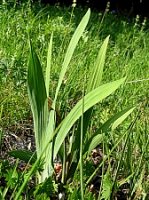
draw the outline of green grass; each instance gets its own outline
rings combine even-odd
[[[148,95],[149,85],[149,44],[148,19],[144,25],[142,19],[129,19],[115,16],[109,13],[107,13],[102,21],[102,13],[92,13],[90,21],[78,45],[72,60],[71,61],[60,90],[57,102],[57,106],[63,118],[72,108],[82,96],[82,92],[84,87],[84,73],[86,73],[86,80],[91,75],[88,73],[92,68],[96,57],[103,41],[110,34],[110,39],[108,48],[106,61],[103,74],[103,79],[102,83],[110,82],[121,78],[127,76],[126,84],[117,91],[111,96],[104,100],[95,107],[91,123],[91,130],[95,131],[102,124],[115,114],[120,111],[130,106],[137,106],[132,115],[119,126],[116,130],[107,132],[106,139],[101,146],[104,150],[103,152],[108,159],[104,164],[107,168],[106,172],[102,166],[103,176],[103,186],[111,184],[111,180],[118,180],[116,187],[124,184],[129,185],[131,196],[135,199],[139,198],[139,191],[141,200],[148,193],[149,187],[149,182],[147,177],[149,173],[148,168],[148,133],[149,127],[148,122],[149,110]],[[28,34],[30,31],[30,36],[34,47],[40,59],[42,65],[46,67],[46,56],[52,31],[54,35],[53,42],[52,69],[50,88],[50,97],[54,100],[55,90],[58,82],[59,74],[67,47],[73,33],[86,11],[80,8],[70,8],[50,7],[42,8],[38,5],[30,7],[30,4],[25,4],[20,7],[0,7],[0,91],[0,132],[5,133],[6,129],[17,123],[28,118],[31,114],[26,85],[27,77],[27,71],[29,51]],[[79,172],[75,176],[76,182],[67,188],[70,198],[74,199],[73,195],[79,195],[75,190],[76,184],[80,181]],[[88,180],[92,173],[84,170],[84,181]],[[101,188],[101,196],[106,195]],[[90,161],[86,160],[87,165],[90,166]],[[72,186],[74,192],[70,191]],[[111,164],[111,159],[113,159],[113,164]]]

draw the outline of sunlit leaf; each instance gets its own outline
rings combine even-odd
[[[56,91],[54,103],[55,104],[58,94],[59,90],[65,75],[67,69],[70,62],[75,49],[85,29],[88,23],[90,16],[90,10],[89,8],[86,14],[85,14],[77,28],[69,44],[65,55],[64,62],[63,61],[61,72],[59,78],[58,85]]]
[[[91,72],[89,81],[88,82],[88,86],[87,90],[88,92],[94,89],[100,85],[102,78],[103,70],[105,62],[107,47],[109,40],[109,35],[104,41],[100,49],[98,54],[97,59],[94,66],[93,67]]]
[[[45,82],[47,94],[48,97],[49,95],[49,90],[50,78],[51,66],[52,52],[52,47],[53,35],[52,33],[51,37],[48,50],[47,57],[47,64],[45,78]]]
[[[82,98],[70,112],[66,117],[63,122],[55,140],[54,149],[54,159],[58,152],[60,147],[68,133],[71,128],[74,124],[80,117],[82,114],[82,104],[84,101],[84,112],[85,112],[94,105],[102,100],[108,96],[118,88],[125,80],[125,78],[109,83],[105,84],[95,89],[89,93],[85,96],[83,101],[82,102]]]
[[[112,126],[112,130],[116,129],[129,115],[133,112],[134,108],[132,108],[126,112],[116,120],[115,121]]]

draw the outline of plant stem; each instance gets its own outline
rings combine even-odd
[[[63,157],[63,161],[62,174],[62,183],[64,184],[65,183],[66,171],[66,140],[64,140],[63,144],[64,148]]]
[[[82,105],[82,110],[81,123],[81,127],[80,142],[80,178],[81,192],[81,199],[84,200],[84,190],[83,175],[83,122],[84,118],[83,120],[84,106],[84,90],[83,88],[83,92]]]

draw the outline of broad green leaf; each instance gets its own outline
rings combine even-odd
[[[122,79],[109,83],[105,84],[95,89],[86,95],[83,100],[81,99],[71,111],[64,120],[58,132],[55,140],[54,149],[54,159],[57,154],[61,145],[63,142],[69,131],[74,124],[80,117],[82,114],[82,104],[84,101],[84,113],[94,105],[108,96],[113,92],[124,82],[125,78]]]
[[[58,85],[56,89],[55,100],[54,98],[53,106],[55,109],[55,105],[59,91],[61,85],[65,75],[67,69],[70,62],[75,49],[85,29],[88,23],[90,16],[90,10],[89,8],[86,14],[85,14],[77,28],[68,46],[65,56],[62,66],[62,67],[59,78]]]
[[[30,44],[30,56],[28,68],[28,74],[27,78],[28,86],[28,90],[30,103],[33,115],[34,127],[35,134],[35,138],[37,153],[37,157],[39,157],[41,153],[44,148],[45,142],[45,137],[48,118],[48,102],[46,89],[45,85],[44,78],[40,62],[37,55],[33,49],[31,43]]]
[[[87,93],[91,91],[99,86],[102,78],[103,70],[104,65],[105,61],[106,54],[108,42],[109,40],[109,35],[104,41],[99,51],[95,64],[93,65],[92,72],[90,75],[89,81],[88,82]],[[89,124],[92,113],[92,108],[85,112],[84,117],[84,135],[85,135]],[[76,149],[78,151],[80,143],[79,136],[79,134],[78,133],[75,137],[75,139],[76,141],[74,142],[72,147],[73,151]],[[79,127],[77,132],[80,132],[80,128]]]
[[[26,150],[13,150],[7,153],[9,154],[9,155],[14,157],[15,158],[19,158],[21,160],[26,161],[24,162],[28,163],[32,164],[36,162],[37,156],[36,154],[30,151]]]
[[[35,136],[37,152],[37,153],[38,158],[45,148],[47,144],[47,141],[49,141],[50,134],[53,134],[54,130],[55,129],[50,127],[55,127],[55,121],[53,115],[49,114],[48,107],[48,98],[47,94],[49,93],[49,85],[50,61],[51,52],[52,44],[52,35],[51,37],[47,58],[47,62],[46,75],[45,80],[46,78],[46,86],[45,83],[44,78],[41,66],[38,57],[35,52],[32,48],[32,45],[31,48],[31,56],[29,64],[28,75],[28,86],[29,90],[30,102],[32,108],[34,123]],[[44,181],[50,174],[49,173],[53,171],[51,165],[52,154],[52,150],[51,147],[52,143],[49,143],[49,145],[46,149],[43,156],[45,161],[44,168],[40,178],[40,182]],[[49,113],[53,113],[52,111]]]
[[[49,91],[50,77],[51,66],[52,52],[52,46],[53,36],[53,32],[50,39],[50,40],[47,56],[47,64],[45,78],[46,92],[47,90],[47,96],[49,96]]]

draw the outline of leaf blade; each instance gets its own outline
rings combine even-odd
[[[90,16],[90,10],[89,8],[87,12],[84,16],[81,21],[72,37],[67,49],[64,60],[62,66],[62,67],[59,78],[58,85],[56,89],[55,100],[54,98],[53,106],[55,107],[56,100],[58,95],[59,91],[61,85],[65,74],[71,59],[75,49],[85,29],[88,23]]]
[[[67,116],[64,120],[57,135],[55,140],[54,151],[54,159],[58,152],[61,145],[67,135],[69,131],[73,125],[79,118],[82,114],[82,100],[80,100]],[[108,83],[101,86],[100,86],[86,95],[84,98],[84,112],[85,112],[94,105],[109,95],[113,92],[124,82],[125,78],[124,78],[117,81],[111,82],[113,83]]]
[[[103,70],[105,62],[106,55],[108,43],[109,41],[109,37],[111,36],[108,36],[104,41],[98,53],[97,60],[96,58],[95,66],[92,71],[89,82],[87,90],[89,92],[99,86],[101,82],[103,73]]]
[[[106,133],[106,132],[113,126],[111,125],[115,123],[115,120],[116,122],[119,118],[124,120],[121,120],[121,124],[129,115],[130,114],[131,114],[135,108],[136,107],[130,108],[131,107],[127,108],[117,113],[109,119],[98,129],[94,135],[90,138],[89,139],[85,146],[84,151],[85,152],[83,153],[88,152],[88,156],[92,150],[101,142],[100,139],[102,139],[101,136],[103,137]]]
[[[30,44],[30,56],[28,68],[27,82],[28,84],[28,91],[30,103],[33,115],[34,123],[35,135],[37,150],[37,155],[39,155],[40,154],[42,150],[41,148],[43,141],[43,135],[45,134],[45,130],[47,121],[48,111],[48,106],[46,90],[45,85],[44,78],[40,62],[36,53],[33,49],[31,42]]]
[[[53,36],[53,32],[50,39],[49,48],[48,46],[47,60],[46,72],[45,77],[45,82],[47,94],[48,97],[49,95],[49,91],[50,77],[51,67],[52,53],[52,46]]]

